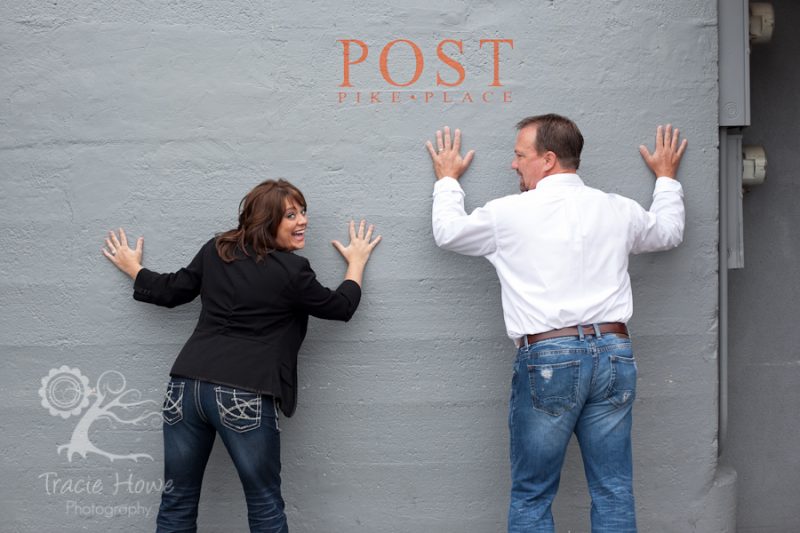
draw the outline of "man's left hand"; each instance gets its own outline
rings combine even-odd
[[[444,135],[441,130],[437,130],[436,134],[437,150],[435,150],[431,142],[427,140],[426,145],[432,160],[437,181],[444,177],[451,177],[457,179],[466,171],[470,164],[474,155],[474,150],[469,150],[462,159],[460,153],[461,133],[459,129],[455,130],[454,137],[451,143],[451,135],[449,127],[444,126]]]
[[[656,177],[667,177],[675,179],[681,159],[687,147],[688,142],[684,138],[679,144],[680,132],[676,127],[673,131],[671,124],[667,124],[664,129],[660,124],[657,128],[655,146],[652,155],[644,144],[639,147],[640,153],[648,167],[649,167]]]

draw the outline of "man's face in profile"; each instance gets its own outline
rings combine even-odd
[[[514,150],[515,155],[510,167],[516,171],[520,178],[519,188],[521,192],[525,192],[529,190],[535,189],[536,185],[545,175],[545,161],[544,154],[540,154],[535,150],[536,130],[536,126],[528,126],[521,129],[518,133]]]

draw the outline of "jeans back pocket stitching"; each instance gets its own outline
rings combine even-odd
[[[272,402],[274,411],[275,419],[275,428],[278,433],[280,433],[281,429],[279,425],[279,416],[277,400],[273,397],[273,398]]]
[[[221,423],[227,428],[238,433],[242,433],[260,427],[261,421],[262,397],[257,395],[249,400],[236,397],[237,391],[236,389],[227,390],[216,386],[215,391],[218,410]],[[229,408],[225,406],[222,400],[222,394],[230,394],[234,404]],[[238,426],[234,423],[241,421],[253,421],[248,425]],[[246,411],[249,409],[255,412],[252,415]],[[256,394],[247,392],[247,394]]]
[[[173,425],[179,422],[183,419],[182,402],[184,394],[184,383],[180,382],[169,382],[162,407],[162,418],[164,422],[170,425]],[[174,398],[174,392],[177,391],[178,395],[177,399]],[[174,413],[174,417],[169,417],[166,415]]]
[[[611,378],[608,385],[605,396],[607,400],[613,404],[618,408],[622,408],[631,402],[635,397],[635,390],[636,380],[635,376],[637,369],[636,362],[634,357],[630,357],[610,355],[611,369]],[[632,389],[617,389],[617,364],[631,365],[634,370],[634,381]],[[622,392],[623,394],[621,401],[615,400],[615,392]]]

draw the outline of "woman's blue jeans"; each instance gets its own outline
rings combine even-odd
[[[551,506],[557,491],[568,442],[574,431],[579,443],[592,502],[591,521],[593,533],[636,533],[635,514],[632,486],[631,411],[635,395],[637,370],[629,338],[615,334],[595,335],[595,327],[585,327],[580,337],[565,337],[545,340],[519,348],[513,374],[509,416],[512,485],[508,521],[508,533],[550,533],[555,532]]]
[[[288,529],[280,489],[280,444],[275,403],[272,397],[203,381],[173,377],[168,386],[163,407],[163,427],[165,470],[165,486],[157,519],[157,533],[197,532],[197,513],[203,475],[216,435],[218,433],[233,462],[243,486],[248,512],[248,520],[251,532],[287,533]]]

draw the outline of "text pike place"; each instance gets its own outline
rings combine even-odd
[[[418,103],[424,104],[437,103],[451,104],[490,103],[511,103],[511,91],[504,89],[501,76],[503,59],[514,46],[513,39],[481,39],[476,43],[466,43],[462,40],[446,39],[439,41],[435,48],[435,74],[424,80],[426,55],[417,43],[408,39],[395,39],[380,47],[377,69],[386,87],[364,89],[359,86],[359,80],[369,76],[368,69],[377,67],[367,62],[370,55],[370,45],[359,39],[340,39],[342,58],[342,76],[337,97],[339,105]],[[464,62],[465,48],[470,55],[486,54],[486,59],[491,60],[491,72],[470,75]],[[428,51],[429,56],[434,52]]]

